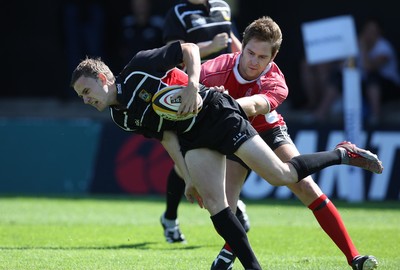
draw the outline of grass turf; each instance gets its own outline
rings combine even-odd
[[[128,269],[165,270],[209,269],[223,242],[214,230],[207,211],[189,203],[184,200],[179,209],[179,218],[182,230],[188,241],[187,245],[165,243],[159,218],[165,207],[164,197],[114,197],[104,196],[82,197],[24,197],[2,196],[0,200],[0,270],[61,270],[65,269],[82,270],[124,270]],[[250,241],[260,262],[264,269],[305,269],[316,270],[351,269],[347,264],[344,256],[319,226],[310,211],[295,200],[264,200],[260,201],[245,201],[251,222]],[[399,269],[400,261],[400,202],[382,202],[355,204],[335,202],[360,253],[375,255],[379,261],[379,269],[392,270]],[[241,263],[237,261],[233,269],[242,269]]]

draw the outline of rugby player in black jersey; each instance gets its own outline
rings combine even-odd
[[[231,18],[231,8],[224,0],[183,0],[171,8],[166,15],[163,30],[163,39],[166,44],[174,42],[178,40],[182,43],[188,42],[197,44],[200,50],[200,54],[202,62],[225,53],[236,52],[241,50],[241,43],[234,33]],[[169,243],[186,243],[186,239],[179,226],[178,215],[178,208],[184,193],[185,185],[178,171],[174,166],[168,174],[166,190],[166,208],[160,219],[164,232],[165,239]],[[246,212],[246,205],[239,199],[237,206],[236,215],[247,232],[250,228],[249,218]]]
[[[79,63],[72,75],[71,84],[77,94],[84,102],[100,111],[109,108],[113,121],[122,129],[160,140],[182,174],[186,184],[185,196],[191,202],[197,201],[200,207],[206,208],[209,213],[215,229],[230,246],[245,269],[262,269],[251,247],[244,229],[229,207],[225,192],[225,156],[235,154],[259,175],[271,184],[276,186],[294,183],[324,168],[335,165],[344,164],[355,166],[377,173],[382,173],[384,167],[376,155],[352,145],[340,143],[334,150],[297,156],[283,163],[262,139],[251,125],[239,103],[228,95],[203,86],[199,82],[201,64],[199,48],[196,44],[176,42],[156,49],[138,52],[116,77],[106,64],[99,59],[88,58]],[[151,98],[156,92],[167,86],[178,84],[184,86],[178,94],[181,98],[181,104],[177,112],[178,116],[190,113],[199,113],[194,118],[183,121],[170,121],[162,118],[152,109]],[[202,109],[198,112],[197,103],[198,94],[204,99]],[[186,68],[187,75],[176,67],[183,62]]]

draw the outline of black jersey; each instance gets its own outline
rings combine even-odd
[[[225,1],[219,0],[209,0],[207,6],[201,4],[195,5],[187,1],[176,5],[168,11],[165,21],[163,33],[163,39],[165,43],[174,40],[183,40],[186,42],[196,43],[208,41],[212,41],[215,35],[226,32],[230,38],[231,28],[231,11],[229,6]],[[228,46],[222,50],[208,56],[204,60],[213,58],[223,53],[231,53],[231,42],[229,42]]]
[[[169,121],[162,118],[152,110],[151,102],[153,95],[162,88],[172,85],[187,85],[188,81],[187,74],[175,67],[182,62],[183,56],[179,41],[169,45],[155,49],[142,51],[135,55],[116,78],[117,98],[120,104],[119,106],[110,106],[112,120],[124,130],[141,134],[147,137],[155,138],[161,140],[163,131],[166,130],[175,130],[179,133],[186,132],[192,127],[194,123],[202,114],[190,119],[183,121]],[[206,98],[207,88],[201,87],[201,95]]]
[[[204,147],[216,150],[224,154],[233,154],[240,145],[250,137],[257,133],[248,121],[245,113],[238,103],[229,95],[200,86],[200,94],[203,99],[203,105],[198,115],[190,119],[182,121],[170,121],[162,118],[153,110],[151,101],[154,94],[161,89],[170,85],[187,85],[188,79],[187,74],[175,67],[182,62],[183,55],[179,41],[159,48],[140,52],[133,58],[116,78],[117,98],[120,104],[110,107],[112,120],[122,129],[144,135],[146,137],[162,140],[164,130],[174,130],[178,135],[182,152],[195,148]]]

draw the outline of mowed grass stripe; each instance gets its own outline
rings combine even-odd
[[[165,243],[159,219],[165,208],[164,198],[155,196],[141,197],[119,196],[61,197],[24,197],[2,196],[0,200],[0,269],[14,270],[49,269],[94,269],[98,270],[141,269],[209,269],[223,242],[214,230],[207,211],[184,201],[179,209],[179,218],[182,230],[188,241],[187,245]],[[350,269],[343,255],[318,225],[311,212],[296,200],[264,200],[260,201],[245,201],[251,222],[250,241],[264,269]],[[381,202],[354,204],[343,202],[335,202],[357,247],[362,254],[374,254],[380,262],[379,269],[398,270],[400,263],[400,202]],[[241,263],[237,261],[233,269],[242,269]]]

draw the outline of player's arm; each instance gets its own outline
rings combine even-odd
[[[270,77],[265,77],[260,80],[261,88],[258,93],[252,96],[243,97],[238,99],[237,100],[244,110],[248,116],[263,115],[275,110],[285,101],[288,95],[289,90],[283,76],[280,72],[276,72],[274,76]]]
[[[214,36],[213,40],[196,43],[200,47],[200,52],[201,58],[204,58],[225,48],[226,48],[231,40],[228,34],[224,32],[225,33],[220,33]]]
[[[164,131],[163,138],[161,142],[164,147],[174,162],[176,167],[178,168],[179,174],[185,181],[186,189],[185,194],[188,200],[192,203],[196,200],[201,208],[205,207],[204,206],[202,200],[194,186],[193,186],[187,166],[181,151],[180,152],[180,147],[177,135],[171,131]],[[187,193],[187,191],[188,190],[191,192]]]
[[[200,72],[201,68],[201,64],[199,48],[196,44],[192,43],[183,43],[181,45],[183,56],[183,64],[184,62],[186,68],[186,72],[188,75],[188,84],[190,85],[194,85],[197,87],[199,86]]]
[[[228,46],[229,42],[231,42],[231,48],[232,52],[236,52],[241,50],[241,43],[237,37],[235,36],[233,32],[231,32],[231,37],[230,39],[227,33],[221,33],[214,36],[213,40],[209,41],[201,42],[195,44],[199,47],[201,59],[205,58],[208,56],[225,48]],[[178,40],[171,40],[173,41],[168,41],[167,44],[172,43],[178,41]],[[183,40],[179,40],[182,45],[184,43],[186,42]]]
[[[259,94],[251,96],[245,97],[240,98],[236,100],[240,105],[243,109],[248,117],[249,117],[262,114],[266,114],[270,112],[270,104],[268,100],[266,99],[265,95],[257,95]]]
[[[231,44],[231,48],[232,52],[234,52],[241,51],[242,47],[242,45],[239,39],[235,36],[233,32],[231,30],[231,40],[232,40]]]
[[[188,76],[188,85],[181,90],[175,97],[180,96],[182,101],[177,113],[179,115],[185,115],[191,113],[198,113],[197,100],[197,95],[199,88],[199,82],[201,65],[200,54],[199,49],[197,45],[193,43],[182,43],[181,46],[183,57],[183,63],[186,68],[186,72]]]
[[[170,131],[164,131],[163,136],[163,140],[162,138],[161,143],[168,153],[174,162],[177,167],[178,167],[180,174],[185,181],[186,182],[190,180],[190,178],[188,170],[183,156],[180,150],[180,147],[179,142],[177,136],[174,132]]]
[[[203,58],[204,58],[211,54],[220,50],[221,49],[217,49],[215,45],[214,46],[213,41],[207,41],[203,42],[200,42],[195,44],[199,47],[200,53],[200,57]],[[184,40],[171,40],[173,41],[168,41],[167,44],[169,44],[178,41],[182,44],[186,43],[185,42]]]

